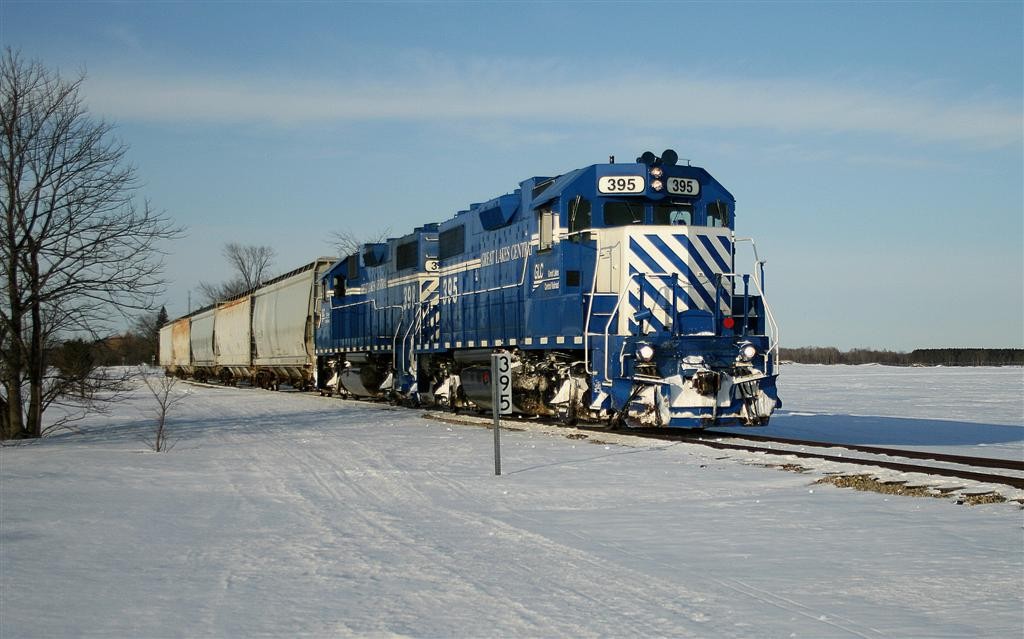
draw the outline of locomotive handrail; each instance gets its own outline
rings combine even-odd
[[[765,357],[774,350],[776,353],[776,361],[778,361],[778,350],[779,344],[778,327],[767,301],[762,287],[757,277],[752,279],[756,290],[760,297],[770,329],[769,334],[769,347]],[[721,279],[730,278],[734,280],[748,274],[732,273],[720,273],[719,288],[721,285]]]
[[[608,348],[610,337],[609,331],[613,320],[618,312],[623,300],[627,298],[629,294],[629,289],[634,279],[641,277],[653,277],[657,278],[668,277],[675,277],[675,274],[665,273],[640,273],[639,272],[631,275],[627,281],[627,284],[619,294],[615,305],[606,323],[604,333],[604,347],[603,351],[604,359],[604,378],[608,380]]]
[[[378,308],[375,299],[370,298],[365,300],[337,306],[331,305],[330,310],[337,310],[349,308],[365,304],[370,304],[374,308],[370,310],[386,310],[399,308],[405,308],[404,304],[384,306]]]
[[[605,326],[604,337],[605,342],[604,353],[604,378],[608,379],[608,345],[610,337],[610,327],[617,313],[622,302],[629,295],[629,286],[635,278],[642,277],[646,278],[650,277],[663,279],[666,278],[672,278],[674,287],[692,288],[693,284],[679,284],[678,279],[678,274],[674,273],[647,273],[639,272],[631,275],[624,290],[618,294],[618,298],[616,304],[608,318]],[[675,303],[671,311],[673,326],[675,322]],[[585,356],[588,349],[585,344]]]
[[[402,317],[400,317],[398,322],[397,322],[395,331],[392,342],[392,368],[397,371],[397,345],[398,335],[401,330],[402,325],[404,321],[404,312]],[[404,339],[403,344],[404,346]]]
[[[385,311],[395,309],[403,309],[407,306],[403,304],[378,307],[375,299],[371,298],[357,302],[335,306],[332,297],[330,309],[335,310],[350,308],[366,304],[370,305],[372,311]],[[396,333],[392,343],[393,365],[394,367],[394,361],[395,342],[397,339],[397,328]],[[402,322],[399,320],[398,327],[400,328]]]
[[[739,242],[750,242],[754,256],[754,265],[757,267],[754,272],[754,276],[755,285],[761,297],[766,316],[772,329],[772,334],[775,338],[774,344],[769,343],[768,354],[774,350],[776,354],[776,362],[779,362],[779,352],[780,338],[778,326],[767,300],[764,290],[764,267],[766,260],[761,259],[758,253],[755,240],[751,237],[734,237],[734,243]]]
[[[630,286],[634,280],[641,277],[646,278],[676,278],[678,274],[668,273],[634,273],[629,278],[625,287],[617,296],[617,300],[606,322],[604,332],[604,347],[603,351],[604,365],[604,380],[609,379],[609,353],[610,329],[612,323],[619,311],[623,301],[628,296]],[[759,278],[755,277],[753,281],[755,288],[761,299],[770,328],[768,351],[765,355],[766,361],[769,354],[774,351],[778,362],[779,333],[777,323],[765,297]],[[743,274],[731,273],[721,273],[720,278],[732,278],[741,277]],[[587,326],[589,327],[590,314],[588,311]],[[586,358],[588,350],[586,343],[584,349]],[[585,338],[590,337],[586,333]],[[591,296],[591,306],[593,300]]]
[[[759,280],[755,278],[755,285],[761,296],[762,305],[765,311],[766,317],[771,327],[771,332],[774,337],[774,345],[770,340],[768,352],[771,353],[774,349],[776,357],[776,364],[779,364],[779,356],[780,338],[778,325],[775,319],[772,311],[768,303],[761,284]]]
[[[760,258],[757,249],[755,240],[751,237],[733,237],[734,244],[740,242],[748,242],[751,244],[754,256],[754,264],[759,268],[753,273],[757,276],[759,284],[759,289],[764,296],[764,266],[767,261]]]
[[[503,285],[486,289],[480,289],[472,291],[460,292],[454,295],[445,295],[442,290],[438,297],[439,303],[446,300],[455,299],[462,296],[475,295],[488,292],[522,287],[528,268],[529,256],[533,254],[531,253],[523,256],[523,269],[518,283]],[[481,270],[480,265],[472,268],[466,268],[458,272],[467,273],[473,270]],[[531,244],[531,249],[537,245]]]
[[[600,270],[600,257],[603,250],[611,250],[622,244],[620,240],[609,246],[601,247],[601,234],[598,234],[595,252],[597,261],[594,270],[594,274],[592,280],[583,334],[584,338],[584,363],[585,369],[588,374],[593,374],[597,371],[591,371],[589,367],[589,346],[590,324],[593,312],[594,295],[617,295],[614,293],[596,293],[598,274]],[[611,317],[615,317],[613,312]]]
[[[407,352],[407,358],[410,364],[410,371],[414,370],[413,361],[416,347],[414,330],[418,331],[421,325],[422,319],[429,304],[421,301],[419,307],[402,340],[403,350],[408,339],[409,345]]]
[[[776,341],[773,346],[770,342],[769,352],[775,349],[776,355],[776,362],[778,362],[779,356],[779,352],[780,338],[778,326],[767,300],[764,287],[764,267],[766,260],[760,258],[757,250],[756,243],[753,238],[736,238],[735,242],[750,241],[754,255],[754,264],[758,267],[755,271],[755,284],[761,296],[765,312],[771,326]]]

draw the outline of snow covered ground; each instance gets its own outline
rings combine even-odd
[[[571,439],[542,427],[502,432],[504,476],[493,477],[491,431],[424,419],[418,412],[297,394],[180,385],[190,396],[170,415],[174,450],[159,455],[146,450],[154,401],[139,392],[108,416],[91,418],[79,432],[0,450],[0,636],[245,637],[260,635],[465,637],[498,636],[589,637],[1020,637],[1024,631],[1024,510],[1012,503],[966,507],[946,499],[894,497],[815,484],[819,471],[802,474],[753,465],[749,459],[691,444],[643,441],[617,435]],[[1022,369],[911,369],[790,366],[781,387],[786,406],[770,428],[801,435],[840,428],[869,443],[899,443],[1022,454]]]
[[[792,365],[783,366],[779,391],[785,405],[766,431],[774,435],[801,439],[938,451],[947,453],[1008,459],[1024,459],[1024,369],[1019,367],[913,368],[870,365],[854,366]],[[734,433],[751,432],[746,429],[720,429]]]

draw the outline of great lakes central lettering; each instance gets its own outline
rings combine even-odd
[[[501,247],[487,251],[481,252],[481,267],[493,265],[524,258],[530,253],[530,241],[525,241],[518,243]]]

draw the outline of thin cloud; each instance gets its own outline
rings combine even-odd
[[[463,77],[448,71],[424,80],[393,79],[387,83],[365,80],[346,81],[342,87],[304,85],[290,81],[225,81],[218,79],[126,76],[90,78],[86,88],[92,108],[119,119],[226,123],[253,122],[293,125],[367,121],[462,122],[467,124],[544,122],[549,124],[616,123],[632,126],[777,130],[791,132],[858,133],[889,135],[925,142],[955,143],[979,148],[1000,148],[1020,144],[1024,135],[1024,118],[1018,106],[999,100],[949,100],[938,97],[820,83],[788,81],[710,80],[649,76],[639,79],[627,76],[599,81],[565,81],[559,73],[547,81],[469,72]]]

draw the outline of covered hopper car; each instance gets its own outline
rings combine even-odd
[[[311,388],[315,386],[314,324],[321,277],[334,262],[333,258],[318,259],[233,298],[198,310],[161,327],[159,363],[168,374],[205,380],[213,378],[232,385],[240,380],[265,388],[277,388],[282,382],[297,388]]]

